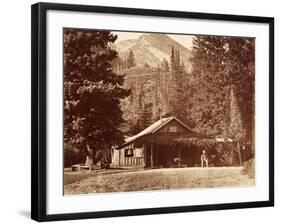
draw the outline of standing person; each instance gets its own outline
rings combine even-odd
[[[204,167],[204,163],[205,161],[205,166],[208,167],[208,158],[205,150],[203,150],[201,156],[201,167]]]

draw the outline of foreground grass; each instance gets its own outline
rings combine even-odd
[[[138,191],[155,190],[172,189],[195,188],[220,187],[231,186],[251,186],[255,184],[255,179],[241,173],[242,168],[238,167],[221,167],[219,168],[174,168],[164,169],[124,171],[120,170],[105,170],[93,171],[65,172],[64,177],[64,185],[65,183],[64,191],[65,195],[76,194],[83,194],[107,192],[117,192]]]

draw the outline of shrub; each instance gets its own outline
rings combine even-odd
[[[244,162],[243,164],[243,168],[242,173],[247,175],[251,178],[255,178],[255,159],[253,158],[249,160]]]

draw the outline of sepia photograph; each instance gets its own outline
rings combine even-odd
[[[202,35],[170,33],[156,33],[74,28],[63,28],[63,109],[64,117],[63,138],[63,171],[64,195],[74,195],[122,192],[154,191],[178,189],[191,189],[205,188],[212,192],[213,188],[247,187],[255,186],[255,37]]]

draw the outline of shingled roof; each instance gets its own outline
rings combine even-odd
[[[188,130],[188,131],[193,132],[192,130],[179,120],[176,118],[172,116],[171,117],[163,118],[160,119],[142,131],[135,135],[127,138],[125,139],[125,143],[123,144],[127,144],[130,143],[134,141],[140,137],[150,134],[152,134],[154,133],[173,120],[176,120],[178,122]]]

